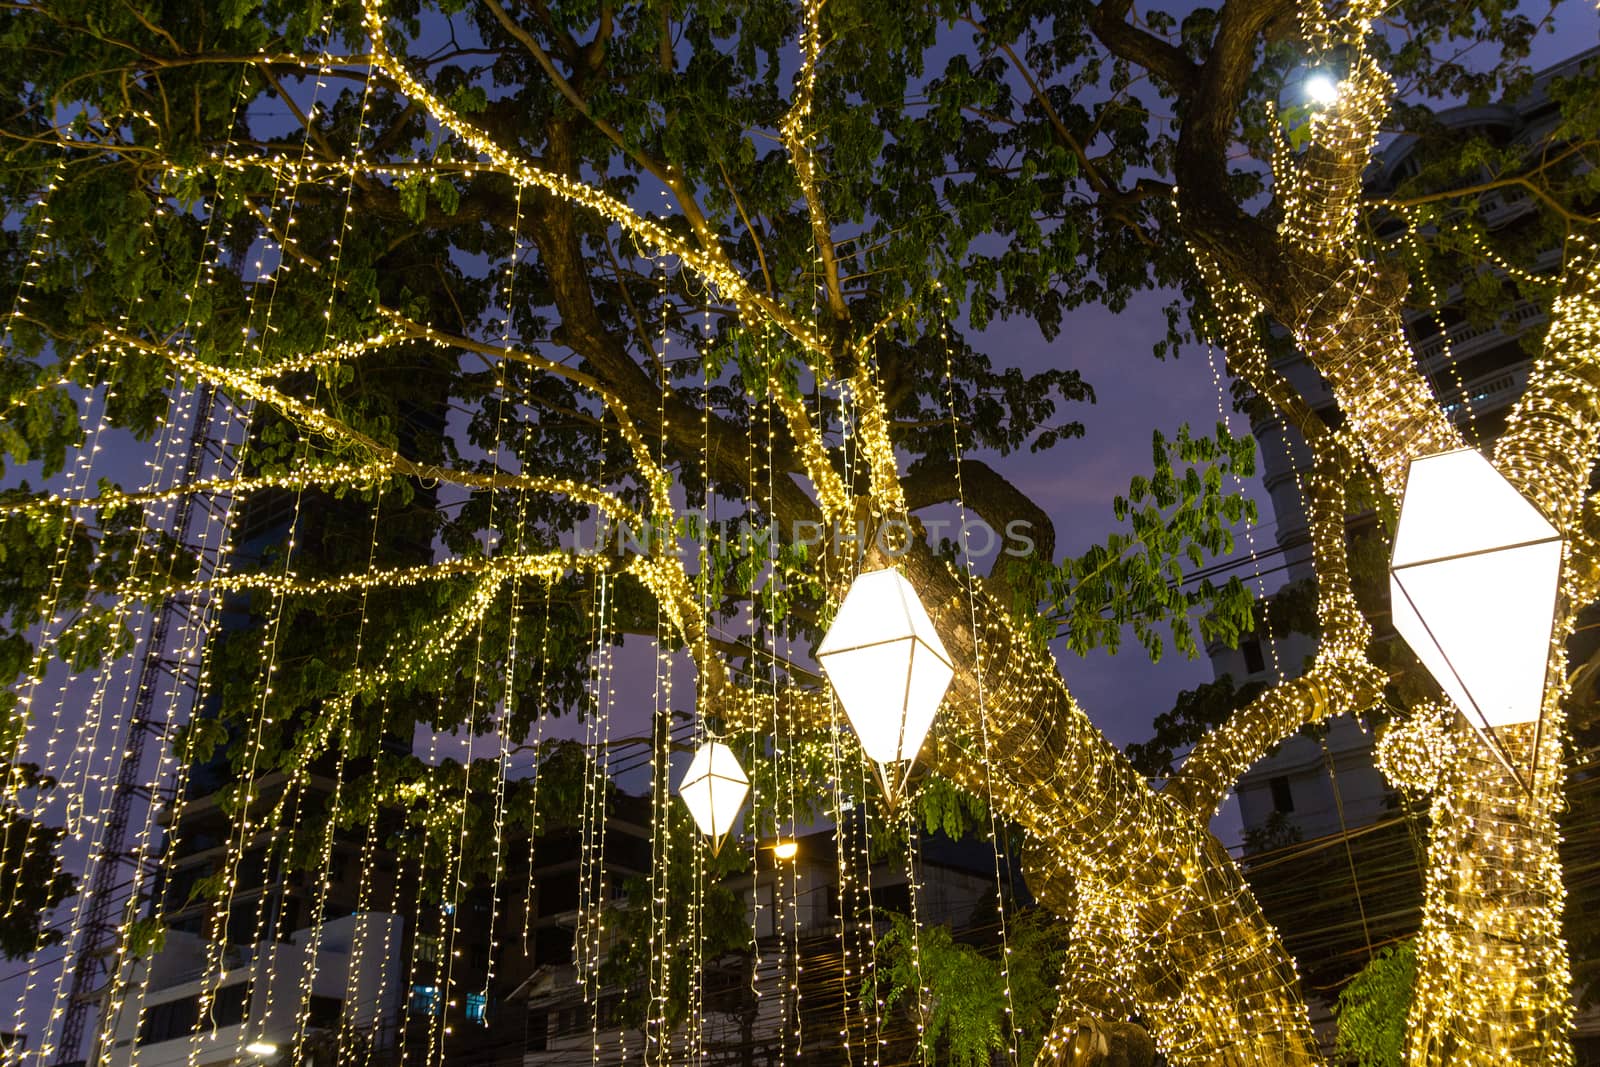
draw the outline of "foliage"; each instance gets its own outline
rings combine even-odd
[[[949,1062],[954,1067],[984,1067],[1017,1041],[1018,1063],[1031,1064],[1053,1015],[1056,995],[1055,985],[1067,947],[1062,930],[1039,908],[1007,916],[1006,941],[1009,972],[1004,974],[993,938],[988,953],[956,938],[949,926],[914,927],[908,917],[890,913],[890,930],[877,941],[877,970],[868,976],[861,991],[864,1004],[882,1003],[884,1011],[897,1009],[918,1018],[924,1053],[929,1061]]]
[[[319,56],[370,52],[356,3],[57,0],[0,14],[4,120],[0,286],[26,295],[0,375],[0,461],[50,479],[83,439],[73,412],[83,396],[103,397],[109,427],[150,441],[188,377],[167,361],[177,351],[211,376],[258,374],[285,402],[256,404],[246,475],[290,475],[399,453],[407,463],[347,485],[254,495],[242,518],[238,573],[262,581],[226,604],[236,622],[211,654],[216,711],[178,739],[186,758],[225,760],[240,781],[222,799],[237,816],[254,772],[303,770],[306,738],[338,738],[337,758],[365,761],[330,827],[398,813],[393,846],[437,869],[464,839],[463,870],[486,870],[500,773],[493,761],[424,761],[406,750],[417,733],[460,731],[528,746],[538,716],[605,714],[592,651],[667,630],[656,598],[636,579],[577,569],[557,580],[462,577],[314,596],[273,591],[267,577],[317,579],[452,558],[473,565],[570,547],[595,510],[574,495],[481,484],[497,471],[530,471],[647,508],[650,487],[626,444],[620,410],[708,523],[774,523],[808,511],[803,447],[763,397],[803,398],[822,441],[854,443],[859,412],[833,387],[868,359],[914,511],[1015,491],[997,472],[956,459],[1063,448],[1083,431],[1071,408],[1096,396],[1072,363],[1026,370],[991,355],[1002,319],[1056,340],[1070,310],[1162,287],[1172,295],[1159,355],[1175,355],[1203,304],[1172,195],[1182,124],[1199,102],[1189,86],[1110,51],[1095,16],[1126,9],[1046,0],[916,8],[855,0],[827,4],[810,146],[819,165],[817,226],[776,131],[788,112],[799,15],[789,1],[502,5],[393,0],[385,45],[512,153],[647,210],[668,231],[718,248],[742,282],[827,335],[827,360],[741,318],[689,271],[629,238],[612,220],[478,166],[476,150],[379,76],[321,77]],[[989,578],[1042,644],[1063,627],[1071,650],[1117,649],[1128,628],[1150,657],[1248,633],[1255,618],[1242,584],[1192,580],[1254,510],[1226,481],[1253,471],[1253,443],[1218,432],[1153,437],[1153,470],[1112,505],[1117,529],[1083,555]],[[20,679],[58,660],[80,674],[130,640],[109,603],[120,590],[157,595],[194,568],[147,531],[142,509],[96,508],[74,523],[44,506],[11,517],[0,532],[0,667]],[[814,640],[830,573],[792,540],[767,557],[713,543],[697,579],[713,632],[748,635],[725,650],[731,675],[763,696],[817,682],[771,653]],[[1389,11],[1383,59],[1426,103],[1518,86],[1533,24],[1509,4],[1408,0]],[[1363,240],[1386,264],[1440,273],[1481,256],[1472,209],[1447,192],[1483,172],[1515,178],[1582,210],[1594,170],[1536,164],[1530,147],[1439,136],[1440,153],[1402,193],[1422,250],[1390,240],[1380,212]],[[1235,164],[1204,193],[1272,215],[1262,162],[1282,129],[1277,105],[1305,57],[1288,19],[1272,19],[1249,44],[1240,105],[1222,124]],[[1007,1036],[993,1018],[993,961],[931,931],[924,970],[945,992],[944,1040],[970,1058]],[[1136,757],[1147,775],[1169,775],[1176,754],[1249,698],[1226,681],[1185,695]],[[546,790],[511,790],[529,833],[559,823],[596,772],[593,756],[550,745],[535,753]],[[1241,0],[1233,8],[1139,13],[1160,54],[1202,64]],[[647,964],[653,936],[713,954],[743,921],[715,888],[705,930],[644,931],[647,908],[629,912],[618,968]],[[369,338],[399,315],[426,327],[314,372],[287,366],[289,358]],[[1587,137],[1600,89],[1577,78],[1554,87],[1561,137]],[[987,814],[946,784],[930,783],[920,804],[925,825],[952,831]],[[88,607],[44,647],[33,646],[56,589]],[[31,721],[10,694],[0,754],[13,755]],[[773,738],[816,770],[822,730]],[[1506,292],[1480,279],[1469,294],[1472,315],[1489,315]],[[1500,52],[1480,74],[1455,58],[1466,41]],[[840,449],[840,472],[855,484],[866,476],[860,453]],[[330,168],[305,181],[277,165],[288,158]],[[669,847],[680,860],[692,849],[679,812]],[[1405,114],[1410,130],[1440,134],[1420,105]],[[620,407],[603,406],[573,375],[600,382]],[[134,567],[138,555],[179,564],[161,575]],[[355,158],[375,164],[354,181],[337,168]]]
[[[1236,575],[1219,586],[1206,576],[1194,583],[1185,568],[1201,569],[1206,562],[1232,554],[1236,526],[1257,521],[1255,504],[1236,487],[1255,473],[1253,439],[1233,436],[1225,423],[1218,422],[1213,437],[1195,437],[1185,423],[1171,442],[1158,430],[1152,440],[1153,474],[1133,477],[1126,496],[1117,496],[1111,504],[1116,521],[1129,525],[1078,557],[1034,569],[1039,586],[1024,600],[1044,600],[1053,614],[1041,617],[1033,613],[1034,603],[1024,603],[1025,616],[1046,627],[1038,636],[1048,640],[1059,622],[1069,648],[1081,655],[1099,646],[1116,653],[1125,629],[1130,628],[1152,660],[1159,660],[1164,647],[1163,627],[1176,650],[1193,659],[1200,651],[1196,638],[1233,642],[1253,625],[1250,593]]]
[[[984,799],[965,791],[940,776],[929,774],[918,782],[914,799],[921,816],[924,829],[929,833],[941,833],[953,840],[959,840],[975,832],[987,834],[989,827],[990,813]]]
[[[1172,709],[1157,716],[1153,723],[1155,733],[1150,741],[1131,743],[1127,749],[1128,757],[1143,774],[1151,778],[1164,778],[1171,775],[1181,755],[1238,709],[1249,703],[1264,687],[1256,681],[1236,688],[1231,675],[1224,673],[1212,682],[1202,683],[1194,689],[1180,692]]]
[[[62,942],[62,929],[48,924],[52,910],[75,891],[76,880],[63,870],[57,851],[66,831],[43,823],[27,814],[10,800],[0,807],[0,870],[8,873],[8,883],[0,892],[6,906],[0,913],[0,955],[9,960],[27,957],[42,947]],[[10,785],[19,790],[49,790],[57,783],[39,774],[36,765],[22,764],[10,768]]]
[[[1243,844],[1248,854],[1273,853],[1300,843],[1303,839],[1303,833],[1291,814],[1274,809],[1262,822],[1244,828]]]
[[[750,856],[738,848],[723,849],[715,857],[683,807],[673,802],[666,811],[667,830],[657,845],[666,849],[665,880],[659,884],[643,876],[629,877],[624,887],[627,904],[608,915],[607,922],[615,940],[598,967],[601,983],[623,991],[618,1013],[630,1026],[644,1025],[651,1002],[650,978],[658,974],[661,959],[699,959],[708,969],[727,954],[748,949],[751,937],[744,903],[730,887],[728,876],[747,870]],[[664,1021],[669,1028],[682,1022],[691,1006],[691,986],[701,977],[692,967],[674,966],[667,971],[667,983],[654,991],[666,1006]],[[673,902],[672,906],[659,907],[657,901]]]
[[[128,611],[115,599],[125,586],[150,577],[173,554],[171,540],[140,528],[138,508],[112,507],[100,509],[91,522],[50,514],[31,521],[0,522],[0,669],[6,678],[39,678],[55,663],[75,673],[96,667],[104,657],[125,653],[131,646]],[[0,696],[0,757],[14,760],[22,737],[18,689],[9,686]],[[38,648],[37,631],[62,603],[82,606],[56,629],[53,643]],[[34,495],[27,481],[0,492],[0,504],[15,504]],[[179,559],[172,566],[171,577],[180,580],[188,573]]]
[[[1337,1048],[1341,1054],[1355,1058],[1360,1067],[1401,1067],[1406,1024],[1416,973],[1415,945],[1406,941],[1382,949],[1339,994],[1336,1009],[1338,1025]]]
[[[1156,716],[1152,723],[1154,733],[1149,741],[1130,743],[1125,751],[1133,765],[1151,779],[1169,778],[1183,755],[1213,729],[1225,723],[1231,715],[1251,702],[1267,687],[1261,680],[1236,686],[1231,675],[1226,673],[1191,690],[1180,691],[1171,709]],[[1292,633],[1318,634],[1320,626],[1316,613],[1317,601],[1314,581],[1307,579],[1285,584],[1263,601],[1259,626],[1231,632],[1231,645],[1247,634],[1267,634],[1276,639]]]

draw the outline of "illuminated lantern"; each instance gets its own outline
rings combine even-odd
[[[1423,664],[1514,774],[1518,773],[1494,735],[1495,728],[1540,720],[1563,545],[1553,525],[1474,449],[1463,449],[1414,459],[1409,467],[1390,567],[1390,589],[1394,626]]]
[[[749,779],[733,751],[719,741],[708,741],[697,750],[677,789],[699,829],[712,839],[713,854],[717,852],[737,818],[749,789]]]
[[[916,758],[954,673],[945,649],[914,588],[897,570],[887,569],[860,574],[852,584],[816,655],[866,753],[876,764],[887,795],[893,800],[897,791],[887,770]]]

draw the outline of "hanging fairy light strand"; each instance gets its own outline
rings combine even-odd
[[[993,853],[996,901],[1001,951],[1000,968],[1005,1002],[1007,1055],[1013,1067],[1019,1064],[1019,1046],[1023,1035],[1019,1030],[1011,977],[1010,890],[1002,868],[1003,861],[1008,868],[1013,861],[1004,846],[1004,835],[998,820],[992,775],[987,771],[991,764],[990,741],[981,672],[976,695],[979,739],[986,769],[984,801],[989,840]],[[957,308],[940,286],[943,303],[939,331],[945,364],[945,401],[950,417],[951,443],[954,460],[959,528],[962,534],[962,553],[966,574],[967,608],[973,643],[980,666],[984,655],[975,596],[976,579],[963,473],[963,447],[957,414],[955,377],[949,328]]]

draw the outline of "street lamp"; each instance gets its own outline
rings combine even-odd
[[[1309,72],[1303,80],[1302,87],[1308,102],[1314,106],[1324,108],[1331,107],[1338,103],[1341,93],[1339,82],[1332,73],[1325,69],[1317,68]]]
[[[893,802],[904,775],[891,779],[890,769],[913,760],[921,747],[954,673],[948,654],[914,588],[897,570],[887,569],[860,574],[851,585],[816,655],[866,753],[875,763],[887,797]]]
[[[1497,727],[1540,722],[1563,545],[1554,526],[1475,449],[1461,449],[1417,458],[1409,465],[1390,567],[1391,606],[1395,629],[1514,775],[1522,777],[1493,733]]]
[[[737,818],[749,788],[749,779],[733,751],[719,741],[708,741],[697,750],[677,789],[700,831],[711,838],[713,855],[717,853]]]

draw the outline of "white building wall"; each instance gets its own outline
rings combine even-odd
[[[1263,827],[1277,814],[1305,840],[1371,824],[1388,812],[1390,788],[1371,760],[1372,736],[1348,715],[1329,720],[1326,736],[1320,741],[1304,736],[1293,737],[1241,779],[1237,792],[1242,822],[1248,830]]]
[[[102,1063],[114,1067],[136,1063],[142,1067],[216,1067],[223,1065],[261,1063],[267,1058],[246,1052],[252,1042],[264,1042],[284,1050],[294,1046],[302,1025],[299,1017],[311,995],[342,1000],[340,1027],[343,1032],[366,1034],[397,1020],[401,1005],[400,974],[403,921],[399,915],[364,913],[329,921],[317,929],[297,930],[291,943],[266,943],[249,950],[229,948],[224,971],[208,974],[206,941],[194,934],[168,930],[164,946],[149,965],[149,981],[143,998],[136,995],[144,976],[136,974]],[[249,982],[250,1000],[242,1023],[210,1028],[203,1017],[193,1034],[138,1045],[140,1022],[162,1007]]]

